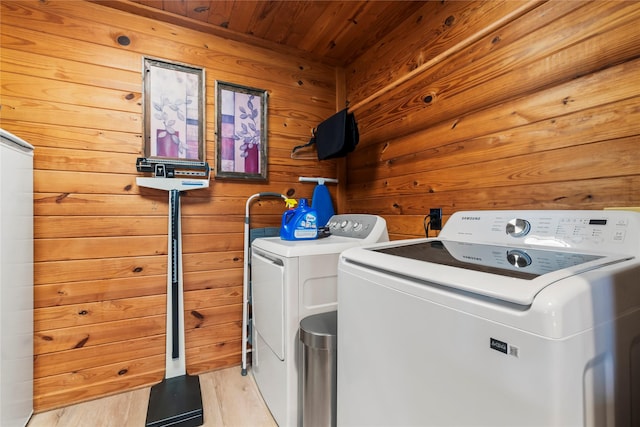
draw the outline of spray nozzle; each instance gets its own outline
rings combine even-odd
[[[285,201],[286,207],[289,209],[294,209],[298,202],[296,201],[298,200],[293,199],[286,198]]]

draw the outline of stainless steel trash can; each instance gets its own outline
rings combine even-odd
[[[304,427],[315,427],[336,426],[337,371],[337,312],[333,311],[305,317],[300,323],[300,339],[303,343],[302,350],[302,421]]]

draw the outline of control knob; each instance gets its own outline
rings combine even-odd
[[[507,259],[509,263],[513,266],[517,268],[523,268],[529,266],[532,262],[531,257],[526,253],[520,250],[511,250],[507,252]]]
[[[506,233],[513,237],[520,237],[528,234],[531,228],[529,221],[519,218],[509,220],[506,226]]]

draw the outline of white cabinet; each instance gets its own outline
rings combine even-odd
[[[26,426],[33,409],[33,147],[24,141],[5,131],[0,129],[0,325],[0,427]]]

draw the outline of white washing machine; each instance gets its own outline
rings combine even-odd
[[[454,213],[437,239],[415,239],[350,249],[340,256],[338,288],[338,426],[553,426],[640,427],[640,214],[627,211],[480,211]]]
[[[298,375],[301,358],[299,335],[299,322],[307,316],[337,309],[337,270],[339,254],[344,250],[356,246],[389,240],[385,220],[379,216],[358,214],[333,215],[329,221],[330,236],[314,240],[288,241],[275,237],[254,239],[251,248],[251,259],[253,327],[252,372],[262,396],[279,426],[284,427],[301,425],[299,386],[301,381]]]

